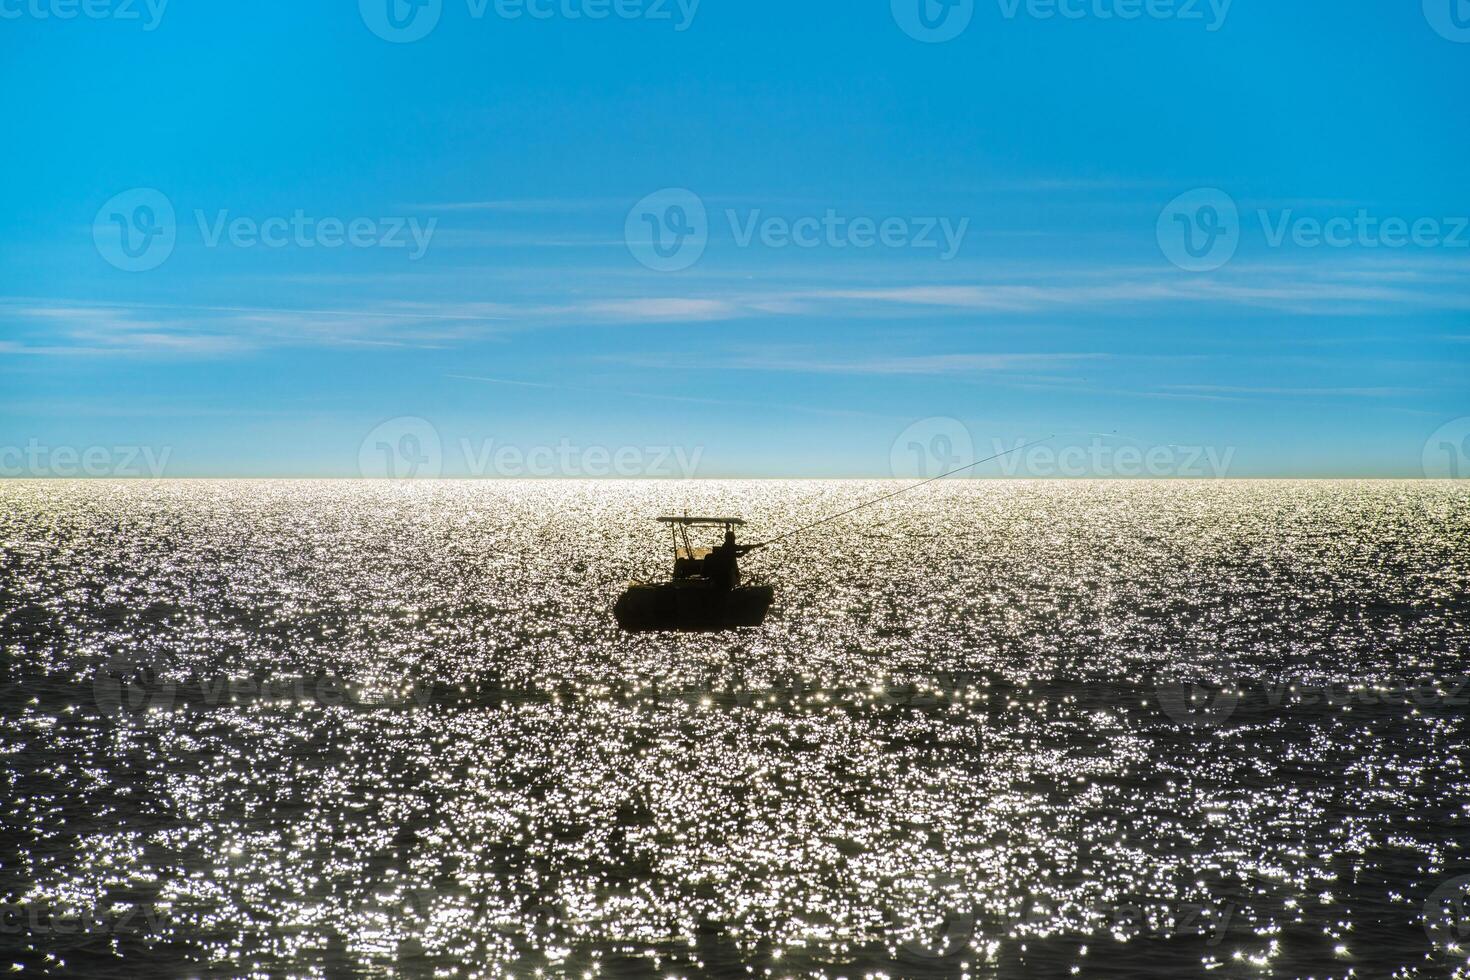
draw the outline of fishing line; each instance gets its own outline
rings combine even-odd
[[[1052,435],[1005,451],[971,463],[935,477],[871,500],[797,529],[765,542],[750,546],[752,551],[770,546],[857,511],[989,462],[1051,440],[1057,437]]]

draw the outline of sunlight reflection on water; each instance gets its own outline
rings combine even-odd
[[[1196,975],[1441,976],[1464,964],[1423,928],[1424,899],[1466,867],[1465,709],[1453,686],[1470,650],[1470,489],[1447,483],[947,483],[923,489],[745,562],[778,591],[765,627],[724,635],[622,635],[609,608],[626,579],[662,572],[668,543],[653,516],[688,511],[743,513],[760,539],[892,488],[853,482],[570,483],[0,483],[0,638],[4,646],[5,860],[0,875],[9,959],[33,970],[318,974],[346,969],[452,975],[723,975],[834,976]],[[1375,684],[1438,679],[1430,700],[1237,698],[1199,723],[1182,723],[1160,682]]]

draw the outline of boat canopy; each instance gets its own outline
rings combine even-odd
[[[661,517],[657,519],[659,523],[689,526],[723,526],[727,525],[744,526],[746,522],[742,518],[728,517]]]

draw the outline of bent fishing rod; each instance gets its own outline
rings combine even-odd
[[[1053,435],[1015,447],[885,495],[865,502],[767,541],[749,546],[748,550],[753,551],[771,546],[790,538],[868,507],[965,471],[973,469],[984,464],[1057,438]]]

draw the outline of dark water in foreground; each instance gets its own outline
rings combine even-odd
[[[878,483],[11,483],[0,484],[1,970],[112,975],[797,976],[1439,977],[1465,974],[1470,932],[1459,876],[1470,875],[1470,793],[1466,729],[1470,640],[1470,485],[1397,483],[945,483],[883,505],[746,564],[778,587],[777,607],[764,628],[724,636],[620,635],[609,608],[623,581],[666,562],[666,540],[650,517],[687,510],[743,513],[767,536],[890,488]]]

